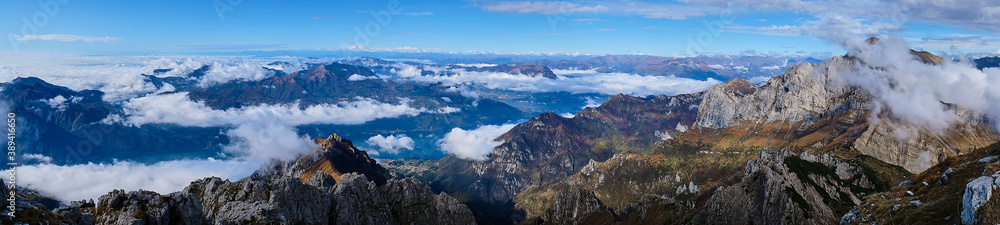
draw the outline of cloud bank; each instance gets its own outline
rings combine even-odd
[[[353,101],[347,101],[334,104],[319,104],[306,107],[301,107],[298,103],[270,105],[266,104],[221,110],[212,109],[202,102],[191,101],[187,96],[187,91],[169,94],[153,95],[133,99],[123,102],[124,122],[128,124],[138,126],[151,123],[172,124],[194,127],[210,127],[240,125],[259,122],[261,118],[273,118],[280,120],[289,125],[318,124],[360,124],[377,119],[404,116],[415,116],[421,113],[432,111],[422,108],[410,107],[408,99],[402,99],[398,105],[379,102],[375,100],[363,98],[357,98]]]
[[[893,116],[907,123],[936,131],[944,130],[961,118],[957,110],[942,103],[949,103],[1000,119],[1000,69],[990,68],[979,70],[968,60],[952,61],[949,56],[944,56],[944,62],[940,65],[933,65],[924,63],[910,53],[910,48],[901,38],[886,37],[873,44],[869,44],[862,38],[843,39],[838,41],[849,49],[849,55],[857,57],[866,63],[857,65],[856,72],[845,73],[844,79],[848,84],[864,88],[872,94],[881,105],[875,105],[883,110],[889,110]]]
[[[553,79],[497,72],[488,72],[470,71],[460,68],[445,69],[439,68],[425,68],[430,71],[444,71],[439,73],[404,77],[400,76],[398,78],[423,83],[436,83],[441,82],[448,85],[460,86],[467,85],[475,85],[493,89],[503,89],[515,91],[538,92],[558,92],[563,91],[573,93],[596,93],[609,95],[624,94],[640,96],[665,94],[670,95],[703,91],[721,81],[713,79],[699,80],[667,76],[649,76],[621,73],[601,73],[591,70],[553,70],[560,78]]]
[[[108,164],[98,164],[90,163],[86,164],[68,165],[40,164],[17,167],[16,171],[18,175],[17,180],[18,185],[24,186],[35,189],[42,193],[53,197],[61,201],[69,201],[87,199],[94,199],[115,189],[134,190],[141,189],[155,191],[159,193],[168,193],[181,190],[193,181],[199,179],[212,176],[216,176],[226,179],[238,179],[248,176],[262,164],[258,161],[238,160],[223,160],[205,159],[203,160],[181,160],[161,162],[153,164],[145,164],[121,161]]]
[[[484,125],[472,130],[466,130],[459,128],[454,128],[441,139],[438,144],[442,151],[460,158],[475,160],[486,160],[488,156],[496,146],[500,145],[502,142],[496,140],[498,137],[511,130],[517,124],[506,124],[502,125]]]
[[[393,154],[398,154],[402,149],[410,150],[414,150],[415,141],[409,137],[404,134],[384,136],[380,134],[380,135],[373,136],[366,140],[366,144],[378,148],[378,151]]]

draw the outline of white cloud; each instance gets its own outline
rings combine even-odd
[[[398,105],[388,104],[365,98],[358,98],[353,101],[330,104],[318,104],[302,108],[298,103],[273,105],[266,104],[221,110],[212,109],[201,102],[193,102],[186,96],[188,92],[180,92],[171,94],[153,95],[132,99],[123,103],[126,124],[139,125],[154,123],[162,123],[196,127],[207,127],[237,125],[256,122],[263,117],[279,119],[290,125],[317,124],[360,124],[377,119],[404,116],[415,116],[429,110],[411,107],[408,99],[402,99]]]
[[[501,1],[479,5],[483,10],[495,12],[499,12],[523,14],[535,13],[548,14],[573,13],[581,12],[594,13],[603,12],[608,10],[608,7],[600,5],[587,6],[569,2],[553,1],[540,1],[536,2],[526,1]]]
[[[592,97],[586,97],[585,100],[585,104],[583,107],[583,108],[592,107],[597,107],[601,105],[603,103],[599,100],[603,100],[598,98]]]
[[[869,44],[862,38],[855,38],[839,40],[849,51],[849,55],[856,56],[867,64],[858,65],[855,72],[843,73],[847,84],[859,86],[872,93],[885,109],[890,110],[893,116],[910,124],[937,131],[947,128],[960,118],[953,109],[946,106],[940,102],[952,103],[1000,119],[1000,70],[994,68],[978,70],[969,61],[954,62],[945,57],[944,63],[940,65],[926,64],[914,58],[904,40],[900,38],[890,37],[882,39],[873,45]]]
[[[315,145],[310,137],[297,135],[297,130],[294,126],[287,124],[275,115],[271,114],[258,115],[257,121],[238,125],[236,128],[226,131],[226,135],[230,137],[231,143],[223,148],[224,152],[228,153],[241,158],[245,158],[265,160],[269,159],[292,160],[300,156],[309,152]]]
[[[24,186],[35,189],[47,196],[51,196],[61,201],[68,201],[86,199],[96,199],[114,189],[135,190],[141,189],[155,191],[159,193],[168,193],[181,190],[195,180],[216,175],[225,179],[238,179],[248,176],[262,164],[258,161],[236,160],[221,160],[207,159],[205,160],[181,160],[160,162],[152,164],[118,161],[107,164],[96,164],[92,163],[71,165],[39,164],[16,167],[18,185]],[[4,175],[9,172],[3,171]]]
[[[409,137],[404,134],[384,136],[380,134],[379,135],[373,136],[366,140],[367,144],[378,148],[379,151],[388,153],[393,154],[397,154],[403,149],[409,150],[413,150],[415,143],[413,139]]]
[[[216,61],[212,63],[208,71],[199,81],[198,85],[204,87],[236,80],[252,81],[261,80],[273,76],[274,72],[268,70],[263,67],[263,64],[257,63],[236,62],[224,63]]]
[[[394,73],[400,77],[406,78],[409,77],[419,76],[422,74],[422,70],[419,68],[415,66],[403,64],[399,64],[396,66],[400,68],[397,72],[396,68],[391,69],[391,72]]]
[[[378,77],[374,76],[365,76],[357,74],[352,74],[352,75],[348,77],[348,81],[359,81],[371,79],[378,79]]]
[[[106,37],[93,37],[83,36],[64,34],[49,34],[45,35],[24,35],[17,38],[17,40],[25,40],[23,41],[32,40],[59,41],[68,42],[82,41],[87,42],[119,42],[123,40],[122,38],[112,37],[104,36]]]
[[[613,29],[599,29],[598,32],[614,32],[617,30]]]
[[[22,159],[27,161],[31,161],[43,163],[49,163],[53,161],[53,158],[44,155],[38,154],[27,153],[22,155]]]
[[[498,137],[507,132],[515,126],[515,124],[507,124],[503,125],[484,125],[472,130],[466,130],[459,128],[454,128],[441,139],[438,144],[441,149],[445,152],[464,159],[479,160],[486,160],[488,156],[496,146],[500,145],[502,142],[496,140]]]
[[[65,110],[67,106],[64,104],[67,100],[66,98],[61,95],[45,100],[41,100],[48,104],[51,108],[56,109],[57,111],[61,110]]]
[[[574,93],[596,93],[612,95],[621,93],[642,96],[649,95],[690,93],[702,91],[720,82],[710,78],[704,81],[691,79],[666,76],[648,76],[620,73],[600,73],[590,70],[553,70],[560,78],[553,79],[495,72],[468,71],[459,68],[450,70],[446,75],[427,75],[408,77],[406,79],[424,83],[434,83],[441,82],[445,84],[458,86],[469,85],[476,85],[493,89],[503,89],[517,91],[540,92],[551,92],[564,91]]]

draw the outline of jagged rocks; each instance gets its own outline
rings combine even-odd
[[[815,65],[808,63],[792,66],[781,75],[773,78],[763,88],[743,79],[733,79],[724,83],[714,86],[705,93],[704,98],[699,108],[699,117],[694,126],[712,128],[722,128],[732,126],[744,121],[763,123],[779,120],[797,121],[815,118],[820,113],[838,108],[838,98],[847,93],[849,89],[842,85],[836,79],[836,69],[828,68],[845,68],[852,63],[840,57],[835,57],[830,61]]]
[[[83,209],[92,208],[96,206],[93,200],[88,201],[71,201],[68,205],[64,205],[60,207],[53,210],[53,213],[60,215],[71,221],[75,224],[80,225],[90,225],[94,224],[92,214],[88,212],[83,212]]]
[[[304,184],[297,178],[287,177],[280,179],[258,180],[247,178],[234,182],[226,181],[214,177],[196,181],[182,191],[166,195],[148,191],[127,192],[116,190],[100,198],[96,207],[95,224],[391,224],[475,224],[472,212],[462,203],[446,194],[433,194],[429,187],[412,178],[391,180],[381,187],[361,174],[345,173],[341,182],[325,187]],[[81,215],[81,208],[86,208],[85,204],[61,207],[57,212],[63,215]],[[66,217],[77,221],[75,217]]]
[[[855,193],[851,192],[849,184],[842,182],[830,168],[818,163],[814,163],[797,158],[790,151],[771,152],[766,150],[761,152],[758,160],[749,160],[744,170],[745,175],[740,182],[734,185],[717,189],[694,219],[694,223],[705,224],[834,224],[840,221],[842,215],[849,210],[848,206],[857,205],[860,201]]]
[[[270,180],[261,180],[245,179],[235,182],[223,181],[218,178],[208,178],[192,182],[182,193],[200,197],[204,216],[211,219],[211,224],[269,224],[276,223],[285,224],[298,223],[327,224],[330,218],[326,215],[332,205],[331,199],[323,195],[318,188],[302,183],[299,179],[289,178]]]
[[[378,164],[364,151],[357,149],[350,140],[342,138],[339,134],[334,133],[327,138],[317,138],[313,140],[320,146],[312,153],[301,157],[297,160],[289,162],[281,161],[274,161],[269,165],[255,172],[251,177],[262,178],[293,177],[301,179],[305,183],[314,178],[314,174],[321,171],[331,176],[335,181],[339,181],[343,174],[355,172],[363,174],[371,180],[381,185],[392,178],[388,170]]]
[[[392,215],[402,221],[423,221],[430,224],[471,224],[475,222],[471,211],[455,199],[443,193],[435,195],[430,188],[413,178],[407,178],[403,179],[393,179],[378,189],[385,196],[394,196],[384,200],[391,205]]]
[[[370,182],[363,176],[359,176],[355,174],[348,174],[341,179],[331,196],[337,200],[331,213],[336,219],[336,224],[397,224],[396,218],[393,217],[392,210],[378,190],[374,182]]]
[[[194,181],[182,191],[164,195],[149,191],[137,191],[127,192],[117,190],[99,198],[94,215],[94,224],[128,224],[132,225],[175,224],[201,225],[206,224],[377,224],[475,224],[473,214],[464,204],[444,193],[434,194],[428,186],[412,178],[402,179],[392,178],[363,151],[355,149],[351,142],[334,134],[321,145],[322,151],[315,155],[306,156],[294,162],[278,162],[262,168],[249,177],[233,182],[214,177]],[[55,211],[76,221],[86,215],[81,208],[87,208],[85,203],[65,206]],[[317,162],[324,162],[330,166],[311,166]],[[365,174],[373,174],[377,178],[370,181]],[[334,176],[326,172],[331,169],[338,174]],[[357,172],[343,173],[348,170],[363,170]]]
[[[201,206],[193,196],[179,193],[164,196],[154,192],[141,190],[128,192],[121,190],[115,190],[106,195],[100,197],[96,207],[94,218],[94,224],[129,225],[183,224],[207,224],[201,213]]]
[[[579,188],[568,192],[558,192],[553,200],[553,206],[546,211],[543,216],[544,221],[554,224],[580,224],[580,221],[586,216],[597,211],[607,209],[595,195],[592,191],[584,190]]]

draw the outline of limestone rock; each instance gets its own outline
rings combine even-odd
[[[976,212],[979,207],[990,200],[994,186],[994,178],[987,176],[983,176],[969,182],[966,186],[963,197],[961,218],[963,224],[977,224],[978,220],[976,217]]]

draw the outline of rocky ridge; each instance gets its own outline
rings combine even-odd
[[[74,202],[55,211],[72,220],[77,224],[121,224],[470,224],[475,223],[472,213],[464,204],[444,193],[434,194],[428,186],[412,178],[399,179],[391,176],[364,152],[354,148],[350,141],[333,134],[322,142],[314,155],[306,156],[294,162],[259,170],[252,176],[236,181],[223,180],[215,176],[195,181],[181,191],[164,195],[144,190],[126,192],[118,189],[100,197],[97,203]],[[315,167],[316,162],[331,162],[329,167]],[[354,160],[352,164],[339,165]]]

